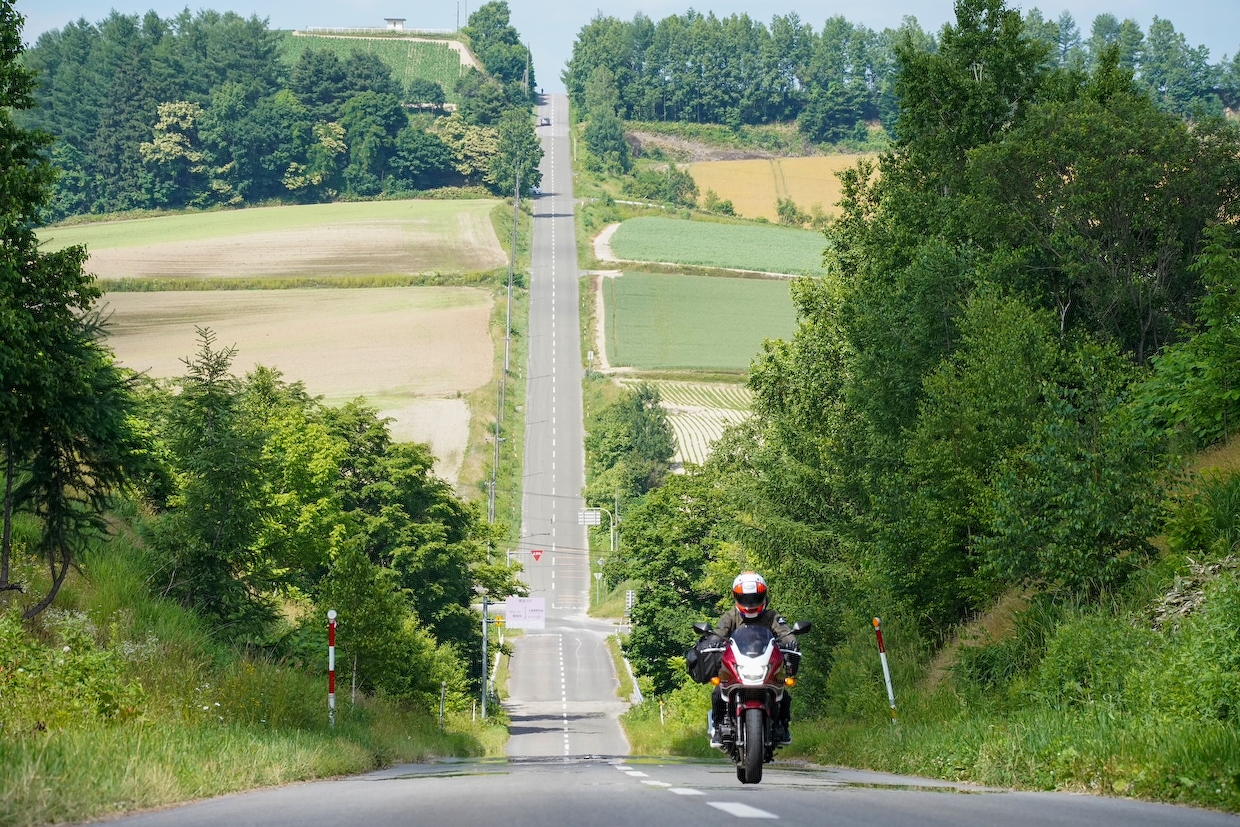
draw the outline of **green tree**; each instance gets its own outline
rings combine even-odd
[[[412,103],[437,109],[442,109],[446,101],[446,97],[443,87],[437,82],[423,78],[413,78],[409,83],[406,93],[406,98]]]
[[[89,312],[100,293],[83,269],[87,252],[80,246],[44,253],[34,232],[48,199],[55,173],[43,156],[51,137],[16,127],[12,115],[33,105],[34,77],[21,65],[23,20],[9,0],[0,1],[0,190],[6,193],[0,208],[0,330],[6,331],[0,339],[0,445],[4,491],[0,530],[0,592],[23,588],[10,580],[15,513],[32,513],[40,522],[38,549],[48,565],[51,584],[47,594],[27,607],[26,617],[35,616],[53,602],[86,537],[106,531],[102,514],[112,492],[124,487],[135,468],[139,442],[131,426],[132,399],[127,382],[100,341],[98,317]]]
[[[497,192],[505,195],[514,191],[519,181],[522,195],[529,195],[541,182],[540,162],[543,156],[543,151],[534,129],[532,120],[527,109],[515,107],[505,112],[499,123],[497,153],[490,159],[487,180]]]
[[[401,186],[412,189],[423,189],[439,184],[445,183],[456,175],[452,152],[441,138],[416,126],[410,125],[399,132],[396,138],[393,156],[390,163],[393,178]]]
[[[608,172],[627,173],[632,167],[631,153],[625,135],[623,122],[613,114],[600,110],[592,114],[586,126],[583,137],[590,154],[588,164],[593,168]]]

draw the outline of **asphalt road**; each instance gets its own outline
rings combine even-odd
[[[526,443],[520,555],[531,596],[544,598],[547,611],[546,627],[513,640],[507,709],[512,720],[509,756],[626,755],[628,746],[616,717],[625,707],[616,694],[618,683],[604,640],[611,627],[585,617],[591,580],[585,527],[578,525],[578,511],[583,508],[584,464],[579,293],[567,97],[551,96],[537,114],[549,117],[552,125],[539,127],[543,148],[541,195],[533,201],[534,223],[531,264],[526,415]]]
[[[504,825],[508,827],[559,825],[715,825],[753,819],[796,825],[1009,825],[1013,827],[1158,827],[1162,825],[1240,827],[1240,818],[1208,811],[1083,795],[1016,792],[862,771],[778,764],[767,767],[761,785],[740,785],[730,764],[632,758],[616,717],[624,707],[615,694],[617,679],[602,640],[610,628],[584,616],[590,582],[583,529],[576,524],[583,483],[583,442],[577,271],[566,99],[554,96],[538,113],[551,116],[552,126],[540,128],[545,149],[543,195],[536,202],[530,316],[526,470],[521,548],[531,594],[547,599],[547,626],[516,639],[509,684],[512,731],[508,758],[400,766],[364,775],[237,794],[124,819],[126,824],[189,827],[196,825]]]
[[[771,768],[760,785],[743,787],[736,782],[732,766],[597,758],[508,759],[405,766],[333,781],[308,783],[225,797],[126,820],[133,825],[175,825],[179,827],[231,824],[300,827],[304,825],[504,825],[508,827],[593,827],[638,825],[645,827],[733,824],[751,819],[793,825],[859,825],[863,827],[989,825],[1012,827],[1163,827],[1236,827],[1240,819],[1213,812],[1083,795],[1008,792],[915,778],[823,768]]]

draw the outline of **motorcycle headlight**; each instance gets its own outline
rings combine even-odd
[[[766,666],[763,664],[744,664],[739,666],[739,673],[742,679],[748,681],[762,681],[766,676]]]

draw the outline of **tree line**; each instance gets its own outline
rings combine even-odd
[[[464,184],[506,192],[514,175],[497,157],[500,143],[530,146],[534,127],[505,112],[528,109],[531,96],[520,72],[513,78],[512,55],[521,47],[503,1],[486,4],[473,14],[467,32],[499,74],[469,71],[458,80],[459,110],[449,116],[444,109],[445,91],[434,82],[416,78],[404,86],[380,57],[359,50],[344,58],[327,49],[309,49],[290,67],[279,59],[278,34],[257,18],[204,10],[162,19],[152,11],[141,17],[114,12],[96,25],[82,19],[42,35],[22,59],[38,78],[33,107],[21,113],[21,125],[57,136],[49,157],[60,171],[47,217],[143,209],[231,206],[277,201],[294,203],[382,195]],[[523,157],[524,179],[536,181],[537,159]]]
[[[238,378],[231,369],[236,350],[218,345],[209,330],[201,330],[198,351],[185,357],[182,377],[159,382],[119,367],[103,339],[103,321],[94,307],[102,292],[83,268],[87,253],[82,246],[44,253],[37,235],[58,173],[47,157],[52,136],[19,126],[14,115],[35,106],[36,76],[21,64],[20,18],[10,0],[0,0],[0,189],[6,193],[0,209],[0,595],[32,619],[52,604],[73,567],[90,567],[92,546],[117,529],[132,531],[151,593],[177,600],[211,622],[216,638],[279,657],[320,662],[324,611],[337,608],[349,633],[342,638],[342,666],[356,676],[358,686],[428,707],[444,682],[458,698],[480,670],[480,615],[471,607],[479,589],[498,599],[523,591],[513,568],[494,553],[497,529],[433,473],[433,458],[425,445],[393,442],[385,421],[361,399],[333,409],[265,367]]]
[[[693,637],[688,624],[716,611],[735,570],[755,567],[768,575],[778,608],[789,616],[817,621],[805,694],[820,710],[826,702],[831,650],[875,614],[891,615],[931,644],[1014,587],[1087,601],[1118,587],[1157,553],[1150,541],[1183,515],[1175,485],[1183,456],[1234,433],[1240,412],[1234,369],[1240,354],[1236,316],[1240,291],[1240,128],[1202,112],[1191,123],[1165,106],[1126,64],[1119,44],[1107,47],[1090,70],[1059,66],[1046,39],[1030,36],[1028,21],[1001,0],[962,0],[930,50],[907,38],[895,46],[896,142],[893,151],[844,174],[843,215],[826,229],[826,277],[796,281],[791,290],[801,324],[792,339],[768,342],[751,367],[754,417],[726,433],[709,460],[635,498],[626,510],[621,553],[608,558],[608,581],[639,580],[630,655],[658,692],[682,681],[670,662]]]
[[[898,129],[898,49],[911,48],[933,51],[942,45],[910,16],[898,27],[876,31],[836,15],[818,30],[795,14],[775,15],[768,26],[743,14],[723,17],[691,11],[654,21],[640,13],[629,22],[599,15],[580,30],[563,79],[579,114],[590,111],[588,85],[601,67],[617,87],[616,114],[623,119],[677,121],[738,125],[793,121],[814,141],[835,142],[851,138],[866,139],[867,122],[880,121],[889,133]],[[1049,21],[1034,7],[1024,16],[1023,37],[1043,45],[1041,69],[1096,70],[1107,48],[1116,47],[1121,65],[1133,71],[1136,84],[1152,92],[1161,109],[1182,114],[1204,110],[1215,114],[1240,102],[1240,54],[1211,65],[1206,47],[1190,45],[1168,20],[1156,18],[1146,32],[1134,20],[1099,14],[1086,37],[1068,11]]]

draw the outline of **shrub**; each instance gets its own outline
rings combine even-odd
[[[7,736],[51,729],[59,729],[98,721],[119,720],[136,717],[145,695],[141,685],[126,677],[126,654],[139,658],[145,653],[116,646],[102,646],[95,640],[99,632],[84,613],[51,609],[46,613],[45,626],[51,645],[45,645],[25,628],[16,612],[0,614],[0,696],[5,700],[0,706],[0,732]]]
[[[1046,651],[1033,676],[1031,690],[1052,708],[1103,702],[1122,703],[1132,675],[1160,645],[1159,636],[1151,630],[1133,626],[1126,618],[1100,613],[1085,615],[1062,624],[1048,642]]]

